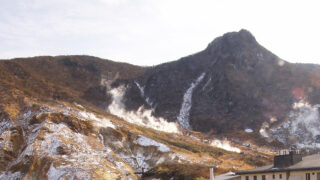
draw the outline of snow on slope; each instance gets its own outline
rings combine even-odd
[[[271,128],[270,131],[271,136],[277,139],[281,142],[287,144],[296,146],[299,148],[320,148],[320,121],[319,110],[320,106],[319,104],[315,105],[311,105],[307,102],[301,100],[301,101],[293,104],[293,109],[289,115],[289,120],[284,123],[280,126],[275,128]]]
[[[246,128],[245,131],[247,133],[252,133],[253,131],[254,130],[250,128]]]
[[[108,128],[116,129],[120,127],[107,119],[87,111],[82,111],[61,105],[56,106],[41,106],[40,111],[34,112],[28,111],[28,116],[22,116],[24,125],[23,134],[25,138],[25,147],[18,157],[8,164],[8,168],[29,162],[30,157],[36,156],[35,160],[40,162],[44,159],[51,166],[40,170],[50,179],[91,179],[94,177],[97,179],[128,179],[132,175],[133,169],[115,152],[117,148],[113,140],[112,134],[103,134],[103,132],[113,132]],[[30,178],[30,175],[23,172],[0,171],[0,179],[13,179]],[[2,133],[4,141],[0,143],[5,145],[12,140],[5,138],[13,132],[5,130],[6,133]],[[158,144],[159,148],[161,154],[165,154],[165,145]],[[139,156],[139,153],[130,150],[128,156],[132,157]],[[30,123],[34,118],[41,119],[41,123]],[[59,118],[62,114],[66,117],[57,121],[50,118],[58,117]],[[149,166],[154,165],[144,161],[146,159],[140,159],[140,163],[144,163]],[[127,145],[131,144],[127,138],[126,142],[118,142]],[[69,118],[76,118],[72,125]],[[143,149],[148,147],[142,146],[140,151],[147,151]],[[90,125],[97,125],[91,130]],[[155,158],[151,154],[149,160]],[[120,150],[127,151],[127,147]],[[82,130],[89,127],[90,129]]]
[[[152,110],[144,109],[143,105],[135,112],[131,111],[127,111],[125,110],[125,106],[122,101],[124,93],[125,93],[125,87],[121,86],[113,89],[109,92],[112,96],[112,103],[109,105],[108,110],[110,113],[115,115],[131,123],[132,123],[144,126],[155,129],[161,131],[172,133],[180,133],[179,129],[177,124],[172,122],[167,122],[165,119],[161,118],[157,118],[152,115]]]
[[[190,110],[192,106],[192,94],[194,89],[201,81],[204,78],[205,74],[206,73],[202,73],[196,80],[195,82],[192,82],[190,86],[187,90],[184,95],[183,100],[180,111],[179,115],[177,118],[179,123],[183,128],[190,129],[189,117],[190,115]]]
[[[157,147],[159,151],[164,152],[169,152],[170,150],[171,149],[167,146],[163,144],[153,140],[144,136],[140,135],[139,134],[139,138],[134,142],[142,146],[155,146]]]
[[[9,172],[0,174],[0,179],[3,180],[14,180],[21,179],[22,176],[20,172],[16,172],[12,173],[10,170]]]
[[[153,103],[150,99],[150,98],[145,96],[144,87],[142,87],[139,83],[135,81],[136,86],[139,88],[141,96],[144,98],[146,103],[153,109],[154,109]]]
[[[87,120],[88,119],[93,120],[96,125],[100,127],[109,127],[115,129],[116,129],[116,126],[109,120],[105,118],[98,118],[95,114],[88,112],[84,111],[80,111],[79,113],[78,111],[79,118],[83,120]]]
[[[27,141],[25,150],[21,152],[17,159],[8,165],[8,167],[16,166],[28,162],[29,158],[35,155],[39,161],[46,158],[48,162],[53,161],[47,173],[47,177],[50,179],[74,179],[91,179],[92,172],[95,171],[109,172],[111,174],[117,175],[118,171],[116,166],[107,161],[108,152],[106,148],[104,148],[98,138],[91,137],[75,132],[71,129],[66,124],[62,123],[57,124],[52,122],[49,120],[44,120],[42,123],[35,126],[30,126],[26,132]],[[32,178],[16,172],[13,174],[9,172],[4,172],[0,177],[11,178],[20,175],[19,179],[23,177],[28,178]],[[131,171],[129,167],[124,169],[125,174]],[[63,153],[60,153],[62,149]]]
[[[52,163],[47,173],[47,176],[49,180],[58,180],[65,172],[66,171],[56,169]]]
[[[91,112],[81,106],[77,106],[82,110],[64,105],[49,105],[45,106],[41,104],[41,108],[26,110],[27,113],[21,112],[20,119],[16,121],[22,122],[23,133],[20,135],[24,137],[23,147],[19,152],[18,157],[8,161],[8,168],[0,170],[0,179],[27,179],[34,174],[41,174],[41,177],[52,179],[139,179],[133,172],[140,172],[142,167],[148,170],[163,163],[169,163],[173,162],[177,163],[195,165],[199,164],[206,165],[219,162],[214,157],[208,156],[200,156],[172,143],[163,141],[161,137],[162,133],[157,136],[150,135],[151,130],[144,129],[142,131],[134,129],[130,131],[131,124],[125,123],[114,118],[112,121],[100,114]],[[172,138],[178,142],[182,141],[191,143],[194,141],[184,140],[180,135],[172,134],[167,134],[166,138]],[[42,166],[29,169],[27,173],[23,171],[24,166],[19,167],[22,164],[29,167],[33,166],[27,163]],[[13,139],[8,139],[8,133],[2,133],[5,142],[0,144],[5,144]],[[12,167],[18,167],[19,169],[11,172]],[[9,133],[13,132],[15,128],[11,128]],[[2,128],[4,132],[9,129]],[[3,124],[3,127],[9,126]]]

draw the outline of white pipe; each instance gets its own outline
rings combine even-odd
[[[214,168],[210,168],[210,180],[214,180]]]

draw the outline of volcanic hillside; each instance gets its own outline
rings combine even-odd
[[[228,33],[211,42],[205,50],[177,60],[152,67],[141,67],[88,56],[69,56],[22,58],[0,61],[0,179],[28,178],[33,177],[40,179],[76,178],[81,179],[139,178],[133,173],[145,168],[151,177],[171,177],[182,178],[187,176],[207,178],[207,168],[213,165],[218,165],[218,172],[250,168],[268,163],[273,151],[280,147],[294,146],[300,148],[320,148],[320,66],[308,64],[293,64],[281,59],[260,45],[251,33],[246,30]],[[187,171],[192,167],[196,171]]]

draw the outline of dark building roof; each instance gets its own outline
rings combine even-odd
[[[249,174],[267,173],[276,172],[284,172],[293,171],[312,170],[320,170],[320,154],[317,154],[308,156],[302,158],[302,161],[296,163],[287,167],[278,168],[273,165],[269,165],[265,166],[250,170],[245,171],[241,171],[237,173],[238,175]]]

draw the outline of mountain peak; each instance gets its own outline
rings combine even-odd
[[[244,37],[246,36],[250,37],[249,36],[253,37],[252,33],[248,30],[246,29],[242,29],[238,31],[236,31],[228,32],[223,35],[224,36],[231,36],[229,35],[236,36],[240,36]]]
[[[235,33],[238,34],[238,35],[243,37],[247,39],[255,39],[251,32],[245,29],[242,29],[238,32]]]
[[[222,37],[222,39],[226,41],[227,40],[235,42],[235,41],[256,43],[255,37],[253,36],[251,32],[245,29],[241,29],[241,30],[237,32],[233,32],[225,33]]]
[[[226,33],[222,36],[219,37],[215,39],[208,45],[207,50],[208,50],[210,54],[217,50],[221,52],[221,51],[225,52],[230,51],[237,51],[249,48],[254,48],[258,46],[259,46],[255,38],[249,31],[245,29],[241,29],[240,31],[236,32],[232,32]]]

